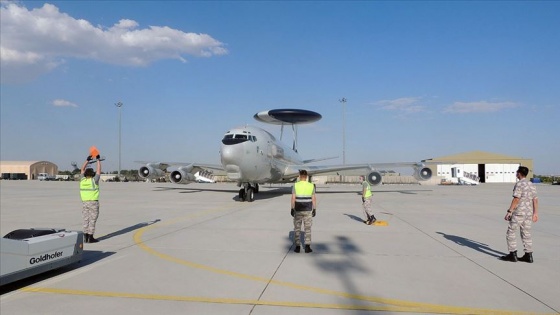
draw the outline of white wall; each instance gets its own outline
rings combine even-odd
[[[474,174],[482,179],[484,177],[486,183],[516,183],[516,172],[520,164],[485,164],[485,174],[478,174],[478,164],[441,164],[437,166],[437,174],[434,176],[440,176],[447,180],[452,181],[452,168],[455,167],[461,170],[462,173],[466,172]]]
[[[485,170],[486,172],[485,176],[486,180],[486,183],[516,183],[516,172],[520,164],[486,164]]]

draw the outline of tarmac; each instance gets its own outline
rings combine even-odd
[[[311,253],[294,253],[292,244],[293,226],[289,208],[291,185],[262,185],[253,203],[237,201],[238,187],[229,183],[178,185],[163,183],[101,183],[101,207],[95,235],[101,242],[86,245],[82,262],[1,287],[0,310],[1,315],[77,313],[81,315],[120,314],[238,314],[246,315],[325,314],[560,314],[560,186],[537,184],[540,203],[538,223],[533,223],[534,263],[500,261],[498,257],[507,254],[505,213],[511,202],[513,184],[484,184],[477,186],[386,185],[373,187],[373,208],[377,218],[388,223],[385,227],[364,225],[359,185],[317,185],[317,215],[313,220]],[[81,204],[77,182],[0,181],[0,232],[2,236],[15,229],[47,227],[81,231]],[[519,257],[524,253],[518,235]]]

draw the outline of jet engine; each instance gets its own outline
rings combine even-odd
[[[178,169],[170,173],[170,181],[177,184],[188,184],[195,181],[196,179],[194,175],[190,173],[190,170],[192,170],[192,167],[179,167]]]
[[[138,173],[139,177],[143,179],[154,179],[160,177],[164,175],[164,171],[158,168],[158,165],[150,164],[145,165],[139,168]]]
[[[366,175],[366,179],[369,184],[373,186],[375,186],[381,184],[382,180],[382,175],[378,172],[376,171],[372,171]]]
[[[419,167],[414,167],[414,175],[413,173],[414,178],[420,181],[424,181],[429,180],[432,176],[432,171],[430,168],[426,167],[421,168]]]

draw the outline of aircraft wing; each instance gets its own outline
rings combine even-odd
[[[173,162],[154,162],[136,161],[136,163],[144,164],[144,166],[140,167],[138,171],[139,176],[143,179],[154,179],[165,175],[165,173],[170,172],[170,180],[175,183],[182,183],[184,184],[196,181],[195,173],[200,172],[203,177],[211,177],[211,175],[222,175],[226,174],[225,171],[221,165],[213,164],[195,163]]]
[[[430,168],[426,167],[426,164],[421,162],[398,162],[396,163],[382,163],[360,164],[333,165],[323,166],[297,165],[288,166],[284,175],[286,176],[297,176],[300,169],[305,169],[310,176],[317,175],[364,175],[371,185],[377,185],[381,183],[382,176],[376,169],[382,169],[400,167],[411,167],[414,171],[414,177],[419,180],[427,180],[431,178],[432,172]]]

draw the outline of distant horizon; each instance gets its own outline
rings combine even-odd
[[[58,164],[51,161],[45,160],[13,160],[7,161],[2,160],[1,162],[39,162],[43,161],[52,163],[58,166],[58,172],[70,172],[74,169],[62,169]],[[377,169],[384,172],[395,172],[401,174],[403,173],[398,170],[402,170],[406,169],[405,172],[411,171],[407,168],[401,167],[400,168],[386,169]],[[551,177],[560,176],[560,172],[558,173],[547,174],[535,172],[536,171],[531,170],[535,176],[544,176]],[[140,167],[144,165],[143,163],[135,163],[139,166],[135,168],[121,168],[121,172],[124,171],[132,171],[137,172]],[[103,166],[102,174],[109,174],[118,173],[118,169],[112,170],[105,170],[105,167]],[[442,156],[443,157],[451,155],[455,155],[469,152],[461,152],[459,153],[446,155]],[[328,165],[333,163],[325,163],[317,162],[323,165]],[[170,162],[168,161],[150,161],[155,163],[160,162]],[[488,153],[497,154],[501,153],[495,152],[486,152]],[[430,159],[437,159],[441,157],[431,157]],[[77,162],[79,168],[82,162]],[[457,163],[460,164],[474,164],[472,163]],[[317,163],[312,163],[309,165],[313,165]],[[409,174],[401,176],[409,176]],[[105,161],[101,161],[104,163],[102,165],[104,165]],[[428,160],[427,158],[422,160]],[[520,158],[519,156],[515,158]],[[526,157],[522,159],[527,159]],[[321,176],[320,174],[316,176]]]

